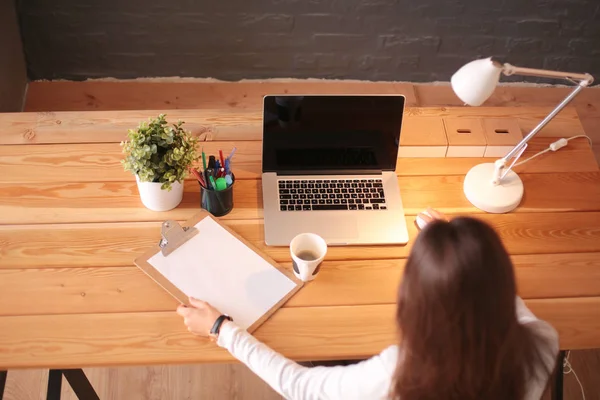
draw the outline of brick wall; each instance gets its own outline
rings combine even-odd
[[[18,27],[16,11],[14,7],[14,2],[0,0],[0,112],[13,112],[21,110],[27,81],[26,70],[21,40]]]
[[[30,79],[79,79],[103,77],[129,78],[163,76],[212,77],[228,80],[248,78],[296,77],[421,81],[448,80],[452,73],[465,62],[482,56],[495,55],[517,65],[594,73],[600,79],[600,0],[229,0],[53,0],[53,1],[19,1],[21,25]]]

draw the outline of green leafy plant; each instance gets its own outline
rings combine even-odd
[[[182,126],[184,122],[180,121],[176,124],[169,126],[165,118],[165,114],[161,114],[156,118],[150,118],[148,122],[142,121],[137,129],[129,129],[128,134],[128,140],[121,143],[122,148],[125,158],[121,161],[126,171],[129,171],[138,176],[141,182],[158,182],[162,183],[161,189],[170,191],[173,182],[182,182],[187,174],[188,170],[198,158],[197,144],[198,138],[192,136],[189,132],[184,130]]]

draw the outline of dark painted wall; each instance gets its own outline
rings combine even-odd
[[[497,55],[516,65],[588,72],[600,77],[600,0],[594,0],[203,0],[22,0],[19,7],[30,79],[119,77],[124,78],[160,76],[212,77],[229,80],[246,78],[299,77],[421,81],[448,80],[453,72],[465,62],[481,56]]]
[[[0,0],[0,112],[11,112],[20,111],[22,107],[24,95],[27,83],[27,77],[22,45],[18,27],[16,11],[14,5],[14,0]]]

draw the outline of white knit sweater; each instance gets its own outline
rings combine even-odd
[[[374,400],[385,399],[389,392],[391,381],[396,365],[399,349],[397,345],[390,346],[377,355],[355,365],[328,367],[304,367],[276,352],[230,321],[223,325],[217,342],[219,346],[226,348],[232,355],[245,364],[276,391],[287,399],[300,400],[322,399],[327,400],[339,399],[343,400],[360,399]],[[546,341],[540,340],[542,354],[548,370],[553,369],[558,351],[558,334],[549,324],[537,319],[520,298],[517,298],[517,314],[520,324],[537,324],[535,331]],[[548,376],[543,380],[534,380],[529,382],[526,400],[539,400],[544,391],[547,381]]]

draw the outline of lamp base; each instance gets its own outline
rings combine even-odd
[[[508,172],[499,185],[495,185],[491,182],[494,175],[495,166],[494,163],[485,163],[477,165],[470,170],[465,177],[463,188],[466,197],[473,205],[479,209],[489,213],[506,213],[511,211],[518,206],[523,196],[524,190],[523,183],[517,174],[511,170]]]

